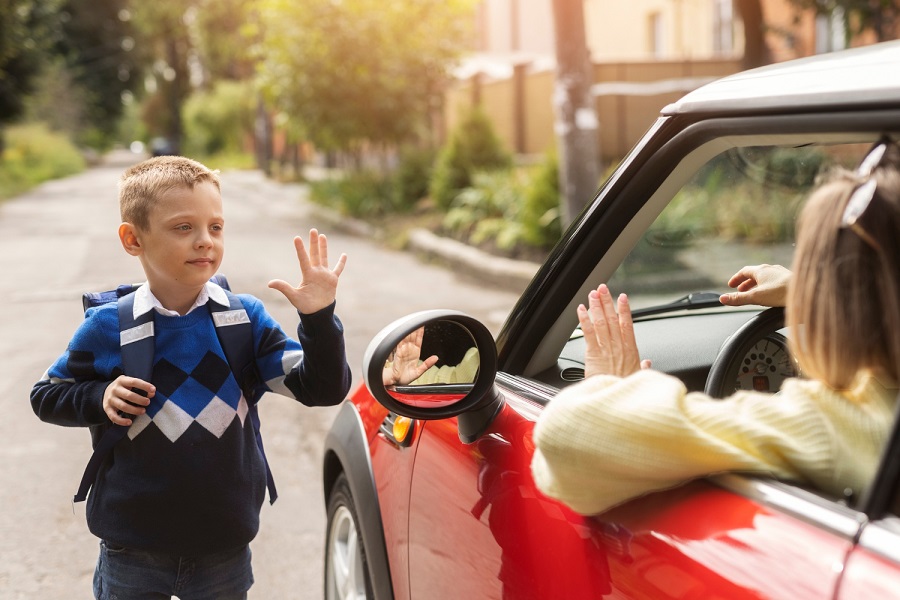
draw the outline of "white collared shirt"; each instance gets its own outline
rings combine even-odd
[[[133,315],[135,319],[153,309],[165,316],[182,316],[178,312],[165,308],[154,295],[146,282],[136,290],[133,311]],[[210,281],[205,284],[191,307],[185,314],[187,314],[211,300],[223,306],[229,306],[228,298],[224,290],[218,285]]]

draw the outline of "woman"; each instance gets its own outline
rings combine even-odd
[[[813,486],[837,497],[859,494],[874,477],[878,458],[893,423],[900,354],[900,149],[892,143],[877,144],[855,173],[843,171],[812,194],[800,216],[792,277],[783,267],[764,265],[743,268],[728,283],[738,291],[721,297],[724,304],[786,305],[786,320],[793,333],[789,343],[807,379],[786,380],[778,396],[743,390],[722,401],[686,389],[679,379],[651,370],[639,359],[627,297],[622,294],[615,303],[605,284],[589,294],[589,307],[578,306],[578,317],[586,339],[585,380],[562,391],[543,413],[534,432],[536,447],[531,469],[539,489],[583,514],[596,514],[639,495],[679,485],[691,479],[725,471],[767,473]]]

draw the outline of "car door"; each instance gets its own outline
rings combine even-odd
[[[427,422],[419,439],[410,493],[409,552],[411,598],[598,598],[609,591],[606,554],[592,524],[536,491],[529,469],[533,446],[531,435],[540,405],[524,395],[504,389],[504,407],[487,432],[471,445],[461,444],[454,419]]]
[[[712,481],[699,481],[629,502],[597,517],[583,517],[541,494],[535,487],[529,467],[533,452],[532,429],[548,393],[539,386],[500,374],[505,407],[488,432],[472,445],[461,444],[453,420],[428,422],[421,431],[410,493],[409,516],[409,579],[412,598],[657,598],[831,598],[860,523],[857,512],[799,489],[776,482],[729,476]]]
[[[841,505],[779,483],[726,477],[716,483],[700,482],[637,500],[596,518],[583,518],[538,493],[531,476],[532,429],[542,409],[566,382],[566,352],[577,349],[578,339],[569,338],[562,355],[551,356],[550,367],[528,378],[499,374],[497,381],[506,402],[498,419],[472,444],[461,444],[455,420],[426,422],[418,439],[409,503],[409,578],[412,597],[535,598],[672,598],[695,597],[748,598],[830,598],[859,527],[859,515]],[[682,202],[709,197],[713,182],[721,202],[747,197],[772,180],[758,166],[786,162],[783,153],[775,162],[766,148],[723,154],[720,146],[688,159],[656,190],[622,196],[629,198],[649,196],[661,207],[677,195]],[[576,273],[605,268],[603,262],[619,253],[615,264],[639,263],[645,268],[615,271],[625,289],[636,290],[647,278],[647,257],[672,256],[674,240],[686,248],[681,230],[687,218],[673,201],[678,218],[645,219],[639,226],[648,231],[636,245],[620,222],[593,234],[587,230],[571,244],[579,249],[614,239],[611,249],[586,256],[581,266],[577,254],[565,264],[572,268],[543,289],[544,298],[552,298],[558,289],[583,286]],[[654,345],[638,339],[641,349],[653,348],[654,365],[701,388],[721,340],[707,341],[703,336],[719,327],[710,327],[710,318],[677,333],[661,335],[657,326]],[[530,339],[537,327],[502,341],[507,364],[534,365],[535,347],[545,342]],[[738,254],[724,266],[735,270],[746,253],[704,249],[701,268],[710,269],[711,258]],[[673,282],[694,286],[699,277],[666,279],[666,293],[674,299]],[[808,150],[788,150],[791,164],[807,164]],[[791,251],[790,239],[764,248]],[[660,266],[661,275],[670,275],[680,262]],[[573,366],[583,366],[583,350],[574,352]],[[785,185],[792,199],[806,192]],[[668,244],[657,253],[649,242]],[[727,281],[727,276],[714,275],[713,280]],[[716,322],[732,318],[717,314]],[[634,178],[646,186],[649,178]],[[758,194],[771,202],[772,194]]]
[[[869,499],[869,518],[862,529],[858,544],[854,546],[844,565],[836,600],[847,600],[861,598],[900,598],[900,512],[900,468],[900,424],[895,424],[895,433],[883,460],[882,468],[876,483],[876,488]]]

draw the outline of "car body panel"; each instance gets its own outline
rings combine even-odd
[[[338,476],[342,473],[346,474],[350,488],[357,505],[360,529],[371,572],[378,575],[371,577],[376,600],[392,600],[394,596],[390,575],[388,553],[381,516],[379,496],[376,490],[373,462],[370,458],[369,440],[374,436],[373,430],[377,431],[377,425],[373,426],[376,417],[374,413],[385,411],[374,400],[366,401],[367,394],[363,386],[353,395],[357,402],[344,402],[326,437],[323,464],[323,478],[325,498],[327,504],[331,489]]]
[[[540,409],[538,404],[506,391],[506,405],[489,432],[472,445],[460,444],[452,419],[427,422],[420,434],[408,509],[410,598],[599,598],[680,598],[691,597],[740,599],[777,598],[827,598],[836,585],[845,556],[852,546],[852,540],[709,483],[699,482],[635,500],[594,518],[581,516],[538,492],[531,475],[532,429]],[[384,505],[384,511],[406,512],[401,508]],[[434,527],[435,518],[453,526]]]
[[[836,54],[823,54],[766,66],[725,77],[699,88],[661,110],[664,115],[687,114],[720,114],[776,111],[780,112],[826,110],[848,106],[859,107],[864,103],[870,105],[897,105],[897,89],[900,84],[900,68],[897,68],[900,51],[900,41],[857,48]],[[873,67],[882,66],[887,74],[893,70],[894,79],[875,78],[868,76]]]
[[[852,600],[864,598],[877,598],[881,599],[900,598],[900,585],[898,585],[898,562],[900,562],[900,519],[892,516],[885,520],[867,525],[861,537],[859,546],[853,550],[844,567],[836,600]]]

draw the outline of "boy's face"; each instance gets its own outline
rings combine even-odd
[[[152,291],[165,305],[167,297],[180,302],[187,295],[196,295],[202,287],[218,270],[224,254],[224,221],[221,194],[212,182],[200,182],[192,188],[177,187],[161,195],[149,212],[149,229],[139,229],[130,224],[123,224],[120,229],[120,236],[126,249],[130,254],[139,256]],[[131,231],[135,243],[129,246]]]

